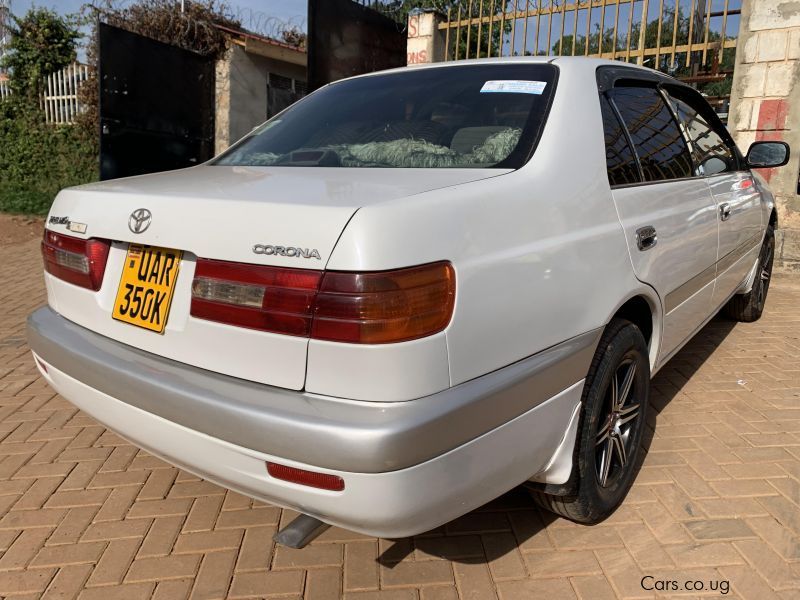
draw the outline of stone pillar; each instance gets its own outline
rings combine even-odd
[[[416,9],[409,13],[407,33],[407,64],[414,64],[440,62],[445,60],[445,33],[437,27],[447,18],[437,11],[428,9]]]
[[[781,168],[759,171],[770,183],[770,188],[776,196],[780,229],[776,234],[776,258],[778,266],[800,270],[800,155],[800,2],[777,2],[773,0],[743,0],[737,49],[728,127],[743,153],[755,140],[783,140],[791,146],[791,158],[789,164]]]
[[[230,80],[231,50],[229,49],[224,56],[217,60],[215,66],[215,145],[214,152],[216,156],[229,147],[232,141],[230,138],[230,105],[231,101],[230,88]]]

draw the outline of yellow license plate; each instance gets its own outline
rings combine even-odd
[[[131,244],[128,250],[112,314],[114,319],[160,333],[164,331],[169,313],[182,255],[182,251],[156,247]]]

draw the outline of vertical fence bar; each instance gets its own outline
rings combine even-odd
[[[456,34],[455,56],[455,60],[459,60],[459,51],[461,31],[461,5],[459,2],[458,11]]]
[[[565,28],[565,22],[566,0],[562,0],[561,9],[561,22],[560,27],[559,48],[558,52],[559,56],[563,56],[563,40]],[[577,6],[577,0],[576,1]]]
[[[539,49],[540,45],[540,32],[542,5],[542,0],[537,0],[536,13],[536,21],[535,42],[534,55],[538,56]]]
[[[488,29],[487,52],[487,57],[492,57],[493,27],[495,12],[495,1],[497,0],[492,0],[490,8],[489,20]]]
[[[722,22],[721,39],[721,43],[719,53],[719,62],[721,66],[723,62],[726,38],[727,19],[729,6],[729,0],[725,0],[723,9]]]
[[[523,29],[523,40],[522,55],[526,55],[528,34],[528,24],[529,16],[530,0],[525,0],[524,24]]]
[[[480,58],[480,50],[482,39],[482,34],[483,12],[483,4],[484,0],[479,0],[479,10],[478,14],[479,22],[478,20],[477,43],[477,49],[476,58]]]
[[[447,17],[447,26],[445,32],[445,61],[449,61],[449,54],[450,32],[452,27],[451,14],[451,10],[452,9],[448,8]]]
[[[500,24],[499,39],[499,51],[498,56],[503,57],[503,51],[505,31],[504,27],[506,10],[507,8],[507,0],[500,0],[503,2],[502,7]]]
[[[576,52],[578,19],[579,13],[579,4],[578,0],[575,0],[575,13],[573,25],[572,44],[572,56],[575,56]]]
[[[655,63],[654,68],[659,69],[660,64],[661,44],[661,40],[663,28],[663,14],[664,0],[659,0],[659,8],[658,19],[656,48],[655,59]]]
[[[619,12],[621,0],[616,1],[613,35],[612,44],[611,59],[615,60],[616,56],[617,48],[618,24],[619,18]]]
[[[584,55],[589,57],[590,41],[591,16],[592,14],[592,0],[589,0],[588,5],[587,12],[587,16],[586,33]]]
[[[675,10],[673,22],[673,30],[672,43],[670,63],[669,69],[674,69],[675,58],[676,52],[677,36],[679,21],[678,19],[680,7],[680,0],[675,0]]]
[[[554,11],[553,8],[553,0],[549,0],[548,24],[547,43],[545,55],[549,55],[552,49],[551,43],[552,33],[552,20]]]
[[[470,59],[470,53],[471,31],[472,28],[471,21],[473,0],[469,0],[467,18],[466,46],[465,51],[465,59]]]
[[[74,71],[73,92],[74,96],[73,109],[73,122],[78,114],[78,102],[79,80],[79,66],[77,66],[73,69]]]
[[[59,109],[58,102],[56,98],[59,94],[58,85],[58,80],[54,73],[50,77],[52,83],[51,88],[52,86],[51,105],[51,112],[53,116],[53,120],[54,124],[58,124],[59,120]]]
[[[686,57],[686,67],[689,68],[691,64],[691,57],[693,41],[694,29],[695,8],[695,4],[696,0],[691,0],[690,9],[689,23],[687,45],[688,49]]]
[[[74,96],[73,95],[73,68],[69,66],[65,75],[66,87],[65,109],[66,107],[66,120],[71,123],[73,119],[73,108],[72,104]]]
[[[57,104],[58,118],[58,124],[62,124],[64,121],[64,104],[62,100],[64,97],[64,85],[63,72],[58,72],[55,76],[56,79],[57,93],[58,98],[56,100]]]
[[[702,63],[705,68],[707,56],[708,42],[710,28],[711,8],[712,0],[706,0],[706,11],[704,27],[704,43],[703,48]]]
[[[46,122],[50,123],[53,122],[52,108],[50,104],[50,98],[52,95],[52,79],[49,75],[46,79],[45,87],[46,93],[44,100]]]
[[[602,0],[602,4],[600,8],[601,9],[600,26],[598,41],[598,55],[602,57],[603,39],[605,28],[606,0]]]
[[[512,13],[512,20],[511,43],[510,56],[514,56],[515,52],[515,32],[517,17],[518,0],[514,0],[514,9]]]
[[[625,61],[630,63],[630,52],[631,44],[632,28],[634,8],[635,4],[635,0],[630,0],[629,6],[628,21],[627,35],[626,42],[626,57]]]
[[[60,96],[59,103],[61,107],[61,124],[67,123],[67,105],[65,101],[67,97],[67,81],[64,70],[59,72],[58,77],[60,84]]]
[[[649,9],[649,0],[643,0],[642,14],[639,37],[639,51],[640,53],[637,59],[637,65],[643,65],[645,56],[644,51],[646,44],[646,35],[647,21]]]

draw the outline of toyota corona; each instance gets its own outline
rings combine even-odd
[[[579,523],[596,523],[611,514],[629,491],[642,455],[651,377],[720,311],[738,321],[755,321],[764,310],[771,274],[777,217],[773,198],[758,170],[785,165],[790,149],[781,142],[757,141],[743,155],[707,101],[691,86],[647,68],[596,59],[520,57],[410,67],[349,78],[324,86],[257,128],[218,157],[193,168],[84,185],[62,190],[53,204],[42,244],[48,304],[28,317],[28,336],[37,365],[52,387],[86,413],[141,448],[185,470],[252,497],[302,513],[277,539],[301,547],[329,524],[394,539],[431,530],[523,484],[531,490],[531,501]]]

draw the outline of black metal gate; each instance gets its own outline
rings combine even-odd
[[[309,0],[308,11],[308,79],[309,91],[336,80],[355,75],[406,65],[407,55],[406,49],[407,39],[404,25],[372,8],[367,7],[350,0]]]
[[[169,170],[195,165],[211,158],[214,150],[214,62],[210,58],[102,23],[99,27],[99,102],[101,133],[100,144],[100,177],[106,179]]]

